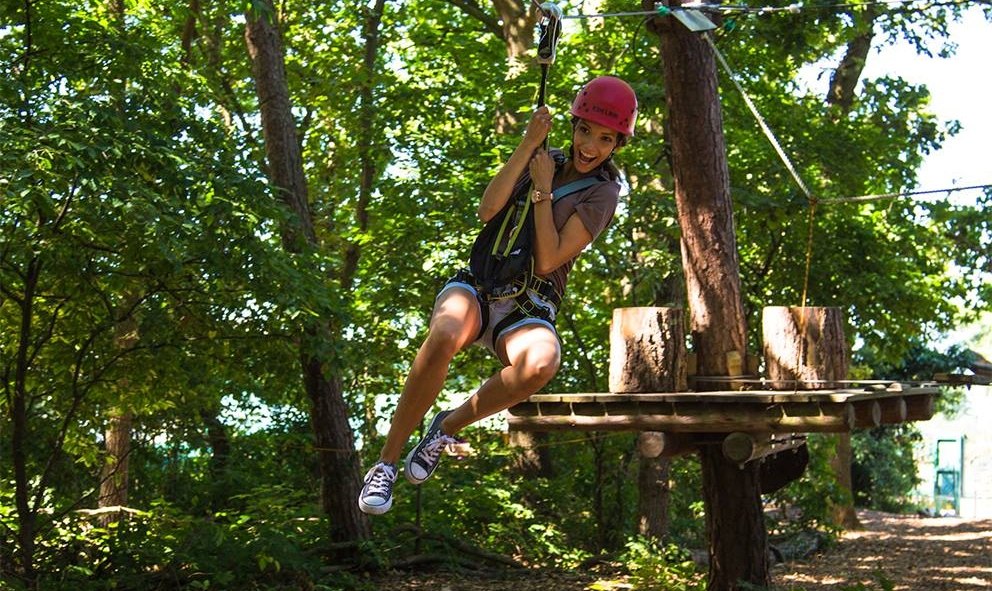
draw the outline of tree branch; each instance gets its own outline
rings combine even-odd
[[[506,41],[506,36],[502,26],[500,24],[498,19],[485,12],[478,3],[473,0],[448,0],[452,5],[464,11],[465,13],[481,22],[488,31],[504,41]]]

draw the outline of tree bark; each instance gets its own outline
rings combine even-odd
[[[98,499],[98,507],[126,506],[129,487],[129,458],[131,451],[131,444],[133,413],[127,408],[114,408],[110,411],[105,433],[105,446],[106,456],[100,476],[100,493]],[[135,308],[140,299],[136,293],[126,295],[118,312],[115,327],[115,343],[117,348],[123,352],[134,348],[140,340],[138,320],[135,314]],[[99,521],[105,526],[117,521],[118,512],[100,514]],[[118,384],[121,399],[126,399],[126,393],[130,388],[130,380],[125,376]]]
[[[302,328],[300,356],[304,384],[310,403],[310,418],[319,459],[322,508],[331,519],[331,540],[337,542],[367,539],[371,534],[368,519],[358,509],[355,496],[361,485],[360,467],[339,378],[333,375],[335,370],[333,360],[315,351],[334,350],[332,332],[325,321],[311,322]],[[294,215],[293,221],[282,228],[283,246],[292,253],[318,245],[309,206],[301,153],[290,103],[282,44],[275,8],[269,0],[254,4],[261,11],[248,14],[245,37],[251,60],[260,107],[269,178],[278,196]]]
[[[770,385],[774,389],[789,390],[826,389],[839,387],[841,382],[847,378],[849,363],[841,309],[829,307],[796,307],[770,306],[764,308],[762,318],[763,350]]]
[[[676,203],[682,236],[681,245],[692,341],[697,360],[697,376],[729,377],[732,362],[746,358],[746,322],[743,308],[721,107],[719,102],[715,56],[706,41],[668,16],[650,19],[648,27],[658,35],[666,93]],[[708,588],[712,591],[736,590],[743,583],[759,586],[769,586],[768,550],[760,497],[760,480],[755,462],[741,469],[726,460],[718,446],[702,446],[701,458],[710,561]],[[644,9],[654,10],[654,1],[642,0]]]
[[[30,504],[30,484],[27,471],[27,443],[30,438],[28,422],[28,398],[27,377],[29,365],[28,354],[33,345],[33,310],[36,288],[40,277],[41,261],[36,256],[28,262],[24,276],[23,298],[18,302],[20,306],[20,327],[14,372],[14,384],[11,408],[12,429],[11,433],[12,459],[15,481],[15,502],[18,524],[17,538],[19,547],[20,573],[30,587],[35,579],[34,559],[37,512]]]
[[[610,337],[609,391],[619,393],[659,393],[684,391],[686,387],[686,350],[683,323],[683,311],[678,308],[638,307],[614,309]]]
[[[640,535],[661,541],[665,539],[669,531],[670,477],[671,458],[663,455],[663,446],[657,446],[655,440],[663,433],[643,432],[639,434],[637,450],[639,459],[638,482],[637,528]]]
[[[862,10],[855,10],[852,17],[856,32],[855,36],[848,44],[846,52],[840,63],[831,76],[829,91],[827,95],[827,102],[841,108],[842,112],[849,112],[853,105],[855,96],[855,89],[863,71],[874,35],[874,23],[878,15],[877,9],[869,4]]]

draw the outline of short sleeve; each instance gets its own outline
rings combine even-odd
[[[595,240],[611,222],[616,209],[619,197],[619,185],[614,182],[604,182],[592,188],[580,196],[575,205],[575,210],[583,224]]]

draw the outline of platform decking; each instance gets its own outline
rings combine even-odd
[[[859,387],[792,391],[754,389],[696,392],[619,394],[603,393],[579,394],[538,394],[508,410],[510,429],[522,431],[581,430],[598,431],[654,431],[696,433],[789,433],[844,432],[881,425],[930,419],[940,387],[934,382],[845,382]]]

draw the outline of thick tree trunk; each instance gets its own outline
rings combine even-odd
[[[762,321],[763,349],[770,387],[785,390],[808,390],[837,388],[848,376],[849,360],[841,309],[833,307],[794,307],[770,306],[763,309]],[[831,462],[839,486],[848,493],[848,502],[834,506],[832,512],[836,524],[848,529],[860,527],[853,505],[851,467],[851,444],[849,431],[834,436],[837,453]]]
[[[686,353],[683,312],[681,308],[637,307],[614,309],[610,335],[609,391],[616,393],[662,393],[684,391],[686,387]],[[665,433],[640,433],[637,449],[639,460],[638,487],[638,530],[642,535],[662,540],[668,531],[668,519],[670,458],[663,455]]]
[[[637,528],[640,535],[661,541],[665,539],[669,531],[670,476],[671,458],[662,455],[663,447],[658,445],[656,440],[665,435],[661,433],[644,432],[639,434],[637,449],[639,457],[638,486]]]
[[[767,535],[764,528],[763,506],[759,495],[760,481],[757,462],[748,463],[743,469],[725,458],[720,445],[705,445],[700,450],[703,485],[705,496],[706,524],[709,541],[710,575],[707,588],[712,591],[727,591],[741,589],[741,582],[766,587],[770,585]]]
[[[671,18],[652,18],[648,27],[659,36],[665,85],[677,209],[682,236],[682,255],[690,317],[690,328],[699,377],[729,377],[733,365],[745,359],[746,323],[742,302],[738,260],[720,103],[717,88],[717,72],[714,54],[703,38]],[[727,461],[718,446],[701,447],[704,495],[710,556],[709,590],[716,591],[737,590],[742,583],[768,587],[767,539],[761,510],[760,483],[756,462],[741,468]],[[654,1],[643,0],[643,8],[654,10]],[[718,386],[701,380],[700,389]]]
[[[370,528],[367,518],[358,510],[355,498],[361,482],[360,467],[339,379],[333,376],[334,369],[330,359],[314,351],[333,348],[319,345],[333,342],[331,332],[325,323],[317,322],[304,327],[300,356],[305,388],[311,403],[310,416],[319,458],[322,508],[331,519],[331,541],[352,541],[370,537]],[[283,244],[290,252],[299,252],[307,245],[316,245],[317,241],[309,207],[301,153],[290,103],[281,38],[275,9],[268,0],[261,2],[262,14],[248,14],[245,36],[252,63],[259,103],[270,179],[280,199],[294,214],[295,220],[282,229]]]

